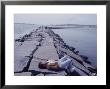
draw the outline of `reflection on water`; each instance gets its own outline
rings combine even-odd
[[[89,61],[90,60],[92,64],[96,66],[97,64],[97,32],[96,28],[84,27],[82,28],[78,28],[64,29],[53,29],[53,31],[61,36],[62,39],[63,37],[63,39],[67,44],[76,48],[76,51],[77,49],[80,53],[81,54],[89,57]]]

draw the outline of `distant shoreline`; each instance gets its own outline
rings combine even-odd
[[[97,27],[97,25],[89,25],[77,24],[60,24],[52,25],[54,24],[50,24],[48,25],[43,25],[46,26],[90,26]],[[41,24],[29,23],[13,23],[16,24],[23,24],[32,25],[36,25],[40,26]]]

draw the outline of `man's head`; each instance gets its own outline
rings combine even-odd
[[[41,69],[46,69],[47,67],[47,62],[39,62],[38,68],[39,67]]]

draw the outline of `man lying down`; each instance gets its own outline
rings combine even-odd
[[[65,56],[58,60],[59,61],[52,60],[48,60],[45,62],[40,62],[38,66],[40,69],[46,69],[50,70],[57,71],[65,70],[68,75],[73,76],[81,76],[81,74],[79,74],[78,70],[80,70],[76,67],[75,67],[73,62],[72,59],[70,59],[66,54]],[[91,73],[91,72],[87,75],[92,76],[96,75],[96,73]]]

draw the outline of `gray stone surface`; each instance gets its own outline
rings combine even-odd
[[[45,59],[50,60],[58,60],[58,55],[53,43],[53,39],[47,35],[45,38],[45,39],[41,47],[38,48],[38,49],[33,56],[37,58]]]
[[[61,72],[57,72],[56,74],[47,74],[44,76],[65,76],[66,74],[66,72],[64,71],[59,71]]]
[[[35,76],[43,76],[45,75],[41,73],[37,75]]]
[[[33,41],[26,41],[24,42],[23,42],[21,46],[17,47],[15,45],[14,54],[14,70],[15,72],[20,71],[24,70],[23,69],[27,64],[29,60],[29,59],[28,55],[29,57],[32,52],[36,47],[37,44],[38,46],[39,42]]]
[[[18,76],[31,76],[31,72],[24,72],[20,73],[16,73],[13,75]]]
[[[39,29],[30,33],[31,35],[28,37],[21,38],[22,41],[23,39],[23,42],[17,41],[15,43],[14,54],[15,52],[14,59],[15,57],[14,64],[14,70],[15,72],[19,72],[20,70],[21,74],[21,75],[25,75],[28,76],[31,72],[31,76],[64,76],[68,74],[64,71],[53,71],[46,69],[39,69],[38,66],[39,62],[46,62],[48,60],[59,60],[59,54],[60,56],[62,52],[67,54],[69,58],[73,60],[73,66],[77,67],[76,68],[76,71],[82,76],[89,76],[87,75],[91,72],[88,70],[88,66],[89,67],[94,69],[95,68],[91,65],[87,63],[81,58],[79,54],[77,54],[73,51],[71,51],[70,47],[64,43],[63,39],[52,31],[53,30],[43,28],[39,28]],[[19,76],[20,74],[20,73],[14,73]],[[23,68],[26,68],[25,73],[24,72]]]

